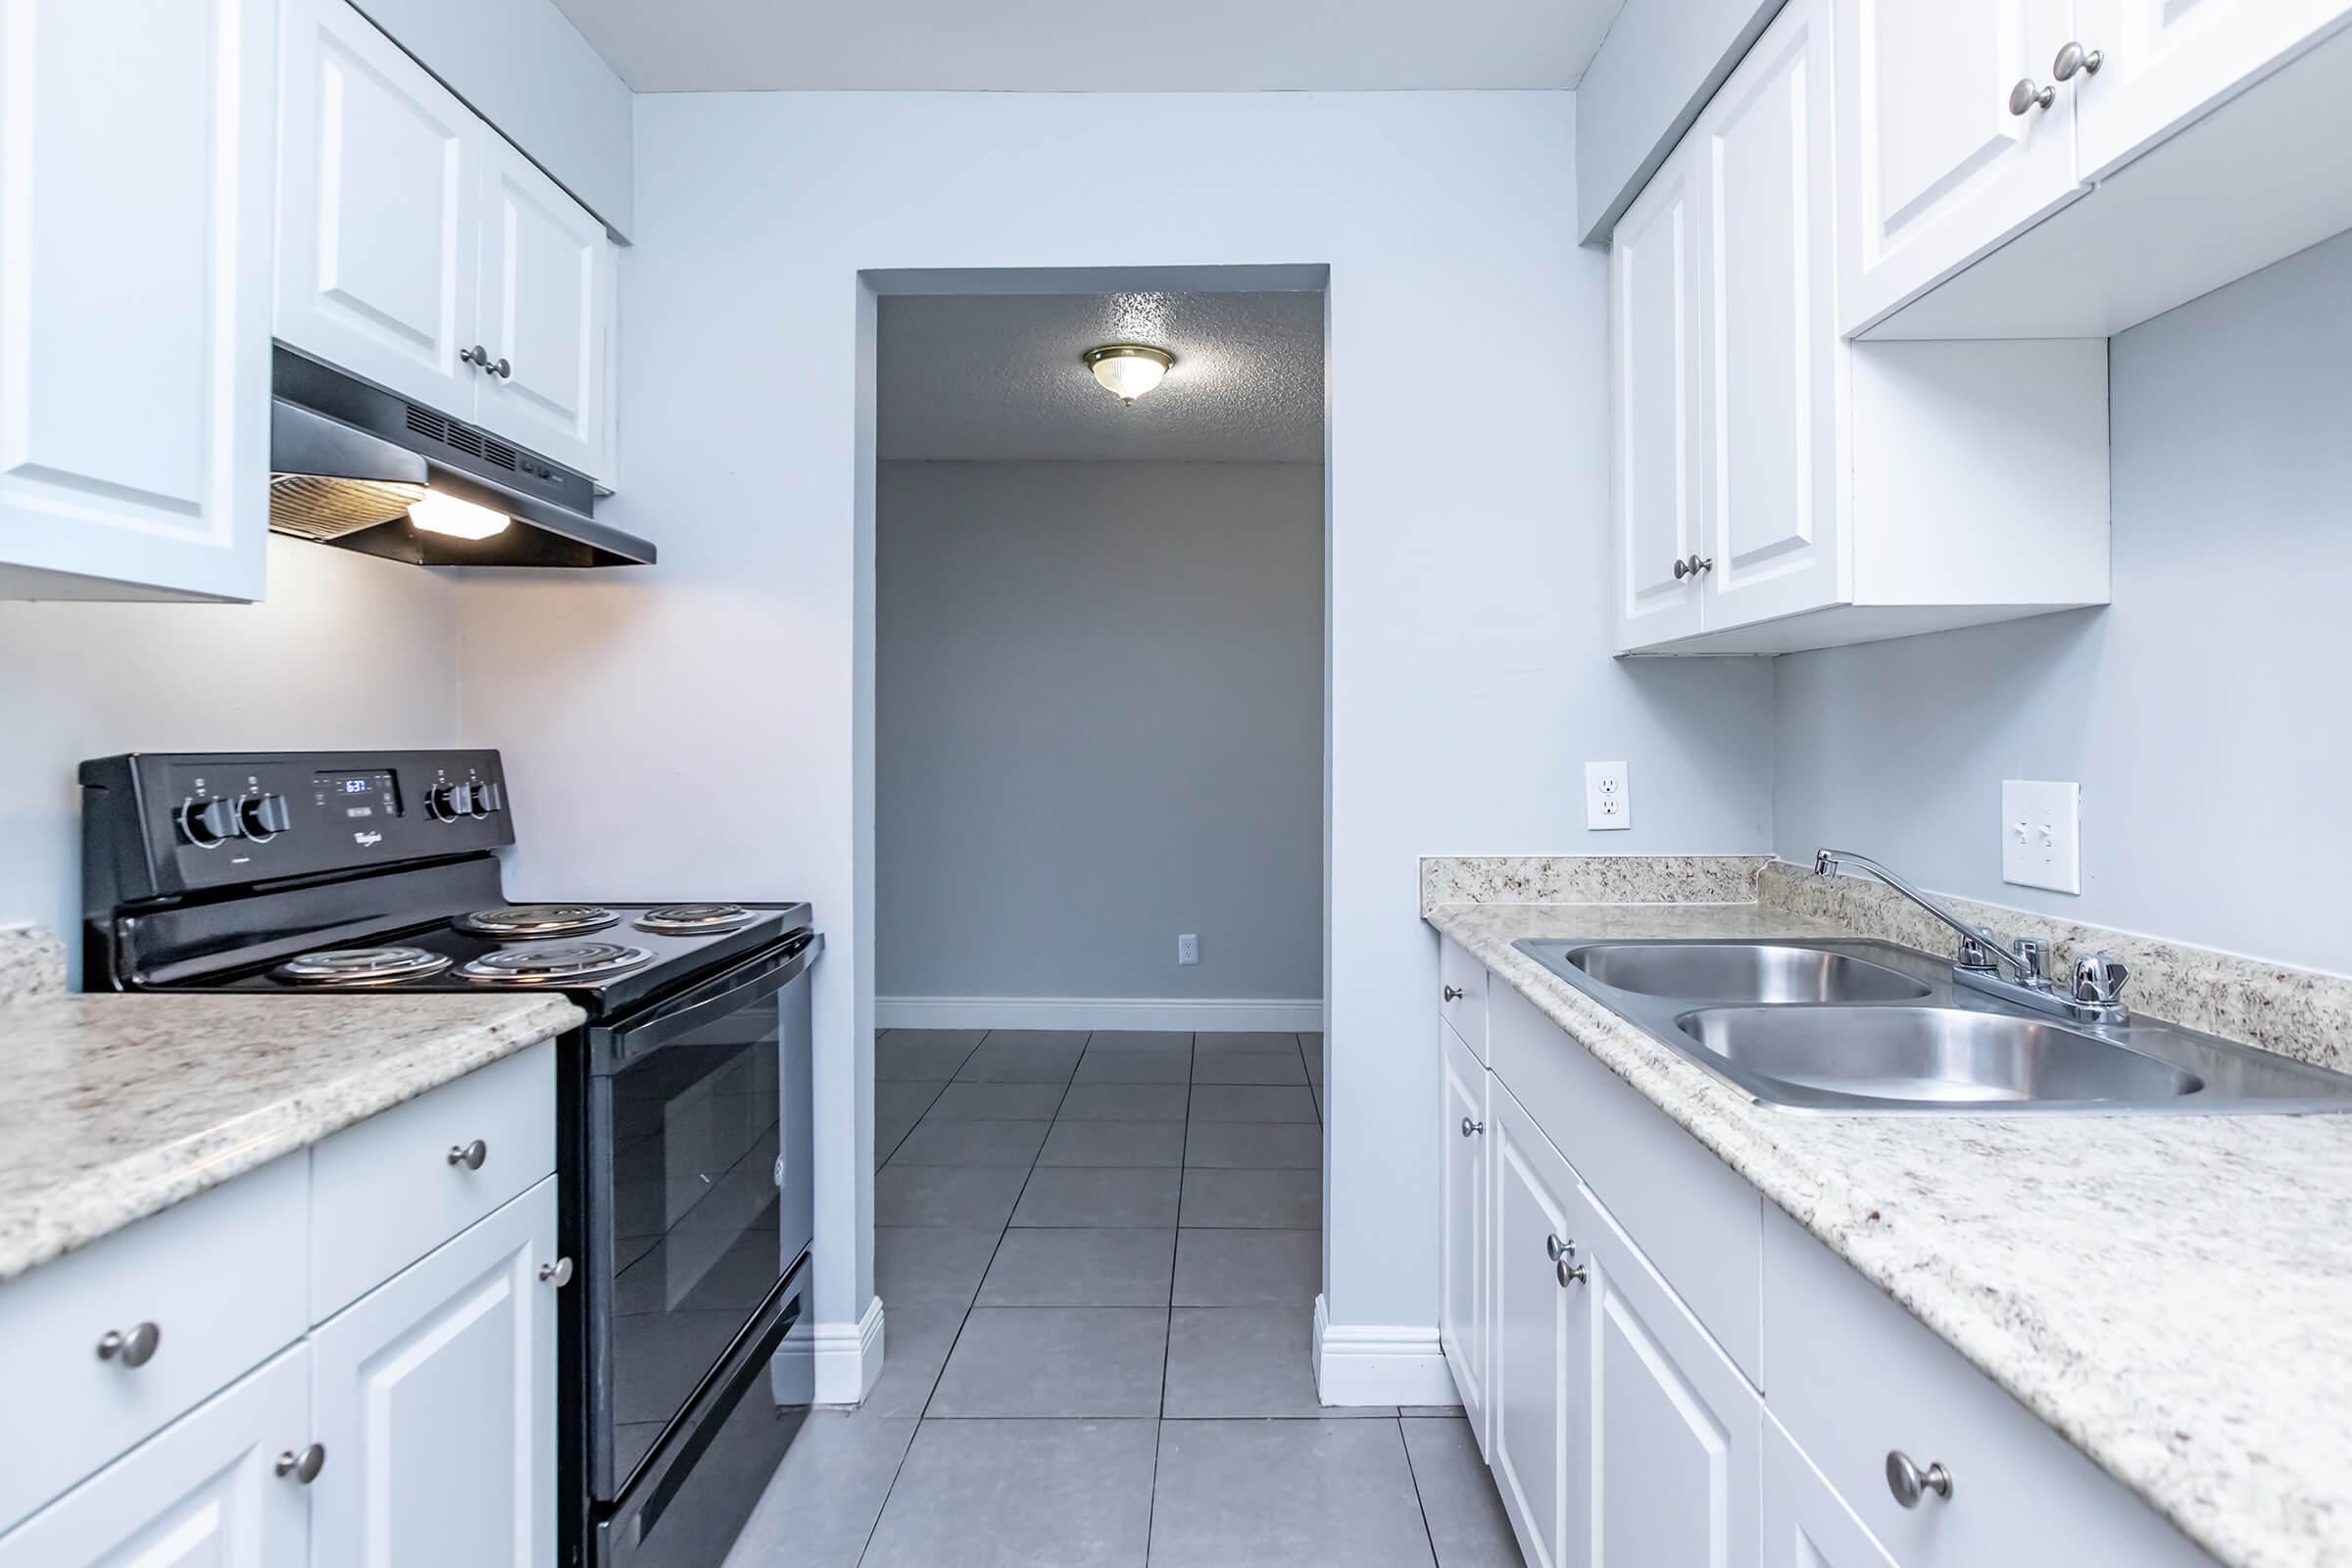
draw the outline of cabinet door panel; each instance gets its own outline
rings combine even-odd
[[[1703,623],[1711,630],[1813,609],[1848,598],[1841,569],[1840,422],[1842,351],[1835,327],[1835,246],[1831,117],[1834,79],[1827,0],[1792,0],[1703,114],[1694,137],[1708,168],[1702,231],[1706,307],[1702,314],[1708,404],[1703,555],[1714,563],[1703,578]]]
[[[0,1539],[0,1568],[300,1568],[307,1561],[306,1490],[295,1478],[274,1473],[278,1454],[303,1449],[309,1442],[308,1348],[296,1347],[216,1396]]]
[[[1489,1362],[1494,1404],[1490,1463],[1530,1568],[1587,1568],[1591,1561],[1583,1526],[1589,1425],[1576,1419],[1584,1397],[1573,1385],[1586,1375],[1589,1335],[1585,1293],[1562,1287],[1545,1244],[1572,1235],[1575,1174],[1502,1086],[1491,1080],[1490,1126],[1495,1171],[1494,1316]]]
[[[1629,209],[1611,237],[1613,462],[1617,639],[1621,650],[1645,646],[1695,633],[1701,624],[1698,583],[1675,575],[1675,564],[1693,553],[1700,530],[1701,479],[1699,273],[1696,161],[1678,151]]]
[[[1590,1296],[1590,1374],[1581,1381],[1584,1404],[1570,1403],[1571,1421],[1592,1431],[1588,1520],[1593,1568],[1751,1568],[1757,1558],[1762,1400],[1588,1192],[1579,1189],[1572,1235],[1588,1274],[1576,1294]]]
[[[485,221],[478,294],[482,310],[479,337],[506,368],[483,378],[476,416],[485,426],[593,476],[604,476],[606,317],[612,294],[613,249],[601,224],[517,151],[494,134],[485,137]]]
[[[263,597],[268,470],[270,223],[275,17],[269,0],[0,0],[0,594],[72,598]]]
[[[475,296],[483,127],[462,102],[342,0],[286,0],[279,205],[277,336],[294,347],[444,413],[473,416],[478,371],[460,356],[475,342]]]
[[[1444,1020],[1438,1027],[1445,1083],[1441,1209],[1442,1286],[1441,1342],[1482,1454],[1489,1449],[1488,1346],[1491,1183],[1487,1154],[1490,1112],[1487,1072]]]
[[[2076,77],[2082,168],[2086,177],[2102,177],[2251,81],[2352,21],[2352,0],[2078,0],[2080,40],[2104,56],[2097,74]]]
[[[331,1461],[313,1489],[312,1560],[357,1568],[431,1563],[542,1568],[555,1554],[556,1286],[538,1278],[556,1249],[556,1182],[552,1176],[313,1331],[316,1426]]]
[[[1768,1411],[1764,1423],[1763,1498],[1763,1544],[1761,1568],[1898,1568]]]
[[[2082,191],[2076,178],[2073,94],[2061,89],[2048,108],[2011,114],[2009,93],[2021,77],[2047,85],[2052,58],[2072,32],[2073,0],[1836,0],[1841,255],[1841,326],[1850,333],[1884,316]]]

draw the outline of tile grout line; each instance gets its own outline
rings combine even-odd
[[[1169,1373],[1172,1358],[1174,1297],[1174,1281],[1182,1247],[1184,1187],[1189,1177],[1189,1135],[1191,1122],[1192,1079],[1198,1059],[1198,1032],[1189,1032],[1186,1037],[1187,1060],[1185,1114],[1179,1145],[1179,1175],[1178,1211],[1171,1238],[1169,1298],[1164,1322],[1161,1395],[1152,1437],[1152,1473],[1147,1499],[1147,1528],[1145,1544],[1145,1568],[1150,1568],[1156,1519],[1157,1484],[1160,1454],[1165,1438]]]
[[[1428,1518],[1426,1501],[1423,1495],[1410,1446],[1402,1437],[1401,1407],[1396,1421],[1398,1442],[1407,1463],[1407,1470],[1415,1491],[1416,1506],[1420,1514],[1429,1547],[1433,1568],[1441,1568],[1432,1526]]]

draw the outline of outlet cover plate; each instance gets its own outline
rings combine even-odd
[[[2081,894],[2080,812],[2080,785],[2074,782],[2003,780],[2001,789],[2002,877],[2006,883],[2048,889],[2074,895]]]
[[[1622,760],[1608,761],[1588,761],[1586,765],[1588,830],[1617,830],[1630,828],[1630,789],[1627,763]]]

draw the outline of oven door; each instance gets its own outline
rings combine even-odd
[[[710,1408],[722,1385],[740,1380],[751,1346],[776,1331],[785,1279],[808,1252],[811,1227],[809,967],[822,949],[821,937],[803,932],[770,952],[631,1019],[587,1031],[578,1211],[586,1278],[579,1334],[586,1481],[591,1509],[606,1517],[631,1493],[673,1492],[712,1440],[695,1428],[725,1417]]]

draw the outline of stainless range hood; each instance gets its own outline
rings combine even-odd
[[[397,560],[427,565],[593,566],[653,564],[658,553],[650,542],[593,520],[594,483],[585,475],[280,345],[273,348],[270,524],[273,530]],[[429,492],[452,496],[509,516],[509,525],[488,537],[471,539],[426,530],[412,523],[407,511]]]

